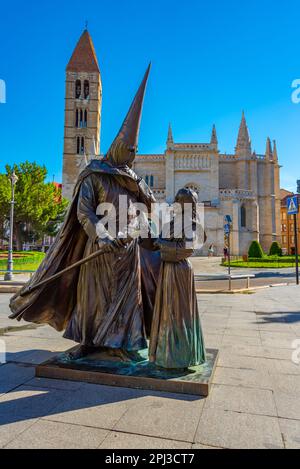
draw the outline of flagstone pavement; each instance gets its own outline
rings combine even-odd
[[[300,448],[300,364],[295,363],[300,360],[300,286],[281,286],[258,291],[252,294],[220,295],[199,295],[198,300],[207,347],[220,349],[220,355],[209,398],[121,388],[58,380],[34,378],[34,366],[61,351],[68,349],[73,343],[64,339],[48,326],[32,326],[7,320],[9,295],[0,294],[0,346],[7,348],[7,363],[0,365],[0,448],[151,448],[155,449],[230,448]]]

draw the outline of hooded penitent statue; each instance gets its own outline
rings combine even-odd
[[[74,192],[74,196],[64,223],[56,239],[36,273],[25,287],[11,299],[10,306],[13,313],[10,317],[36,323],[47,323],[59,330],[65,330],[64,337],[78,342],[82,345],[75,353],[75,359],[96,348],[106,347],[119,352],[136,351],[147,347],[146,338],[151,328],[151,320],[155,291],[156,274],[159,270],[159,259],[151,256],[140,247],[138,239],[131,239],[126,244],[117,237],[112,237],[101,222],[101,216],[97,215],[97,209],[101,203],[110,204],[114,207],[118,231],[122,231],[119,221],[123,216],[119,207],[120,196],[125,196],[127,205],[138,202],[145,204],[149,209],[154,199],[152,193],[146,184],[130,169],[136,153],[143,100],[150,67],[149,66],[121,128],[103,160],[92,160],[79,176]],[[71,270],[60,277],[23,296],[25,291],[74,263],[104,247],[106,252],[78,268]]]

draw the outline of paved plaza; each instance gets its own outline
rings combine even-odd
[[[0,340],[4,341],[7,349],[7,363],[0,366],[0,448],[163,448],[167,449],[216,448],[300,448],[300,364],[294,363],[300,355],[293,347],[298,346],[293,342],[300,337],[300,288],[295,286],[284,286],[265,289],[249,294],[222,295],[202,294],[198,296],[207,347],[220,349],[220,356],[209,398],[104,386],[58,380],[38,379],[34,377],[34,366],[73,345],[49,327],[14,322],[7,319],[9,294],[0,294]]]

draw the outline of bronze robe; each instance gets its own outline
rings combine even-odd
[[[121,248],[116,252],[103,254],[80,268],[77,292],[77,304],[70,321],[65,332],[64,337],[89,346],[102,346],[114,348],[121,348],[129,351],[142,349],[147,347],[146,337],[143,314],[143,307],[141,291],[141,277],[140,252],[138,240],[133,240],[127,247]],[[98,250],[99,246],[97,240],[96,226],[100,219],[96,214],[97,207],[101,202],[110,203],[116,208],[116,221],[118,227],[119,221],[119,196],[127,196],[127,202],[137,202],[137,197],[126,188],[121,186],[115,178],[105,174],[92,174],[83,181],[79,193],[77,215],[80,222],[88,236],[84,253],[85,257]]]

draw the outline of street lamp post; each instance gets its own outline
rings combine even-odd
[[[15,185],[18,179],[17,175],[13,172],[10,177],[11,185],[11,198],[10,219],[10,226],[9,241],[8,258],[7,271],[4,278],[5,281],[9,281],[13,279],[13,229],[14,207],[14,203],[15,203],[14,199]]]

